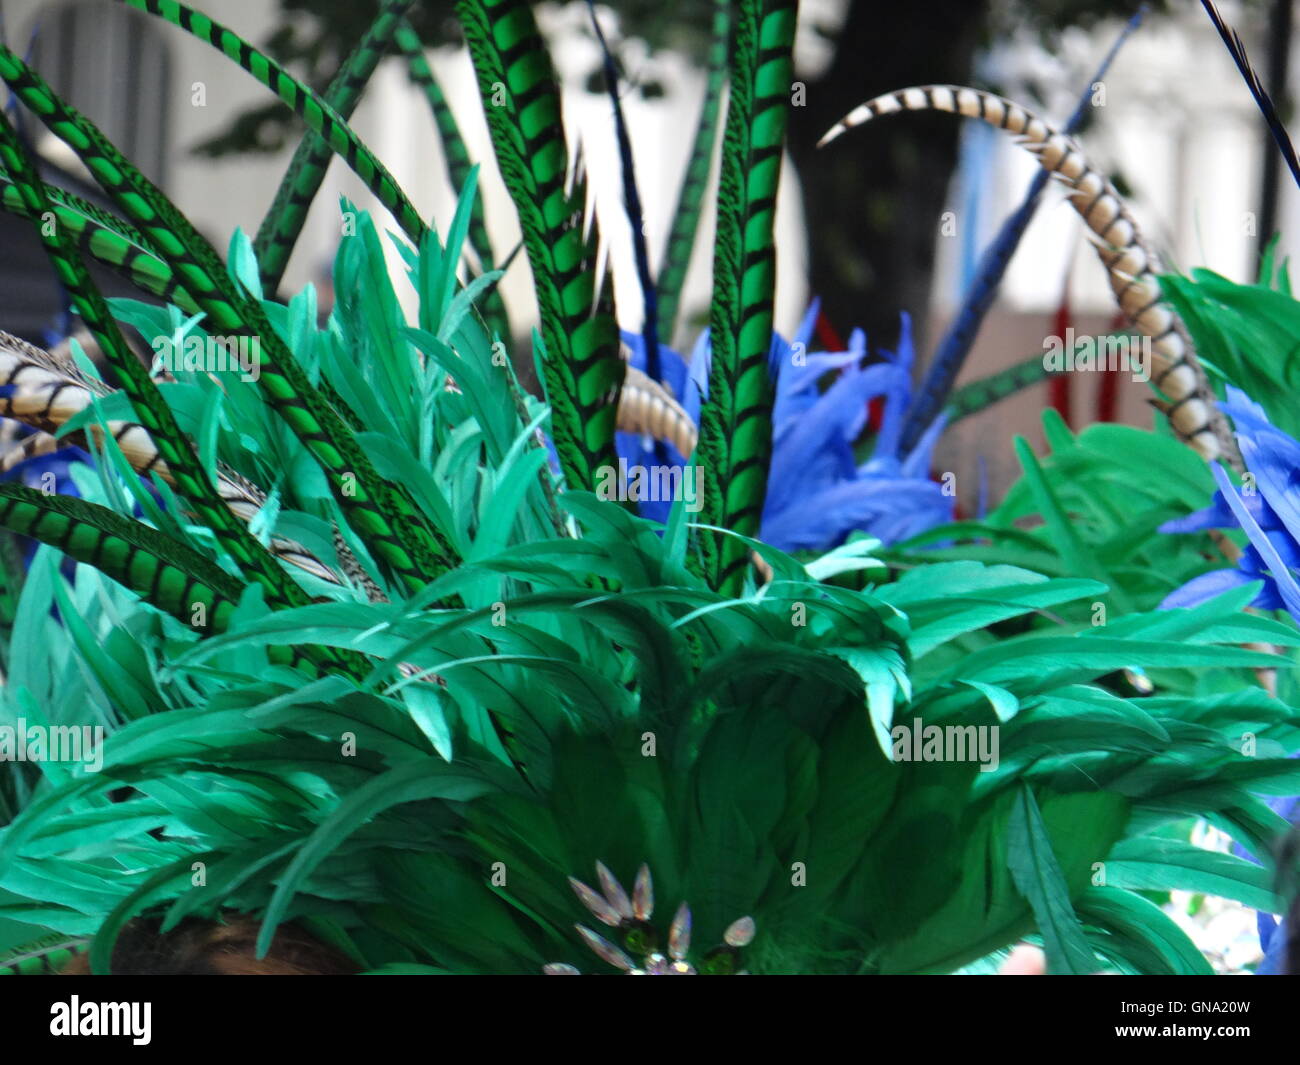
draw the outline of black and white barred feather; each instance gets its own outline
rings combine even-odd
[[[73,443],[86,444],[86,433],[69,433],[55,440],[55,434],[72,418],[114,391],[105,383],[85,374],[72,362],[0,330],[0,417],[20,422],[38,431],[7,448],[0,457],[0,471],[7,472],[20,461],[56,450],[60,446]],[[144,478],[156,474],[171,484],[171,475],[146,429],[137,422],[110,420],[105,425],[132,468]],[[217,473],[217,490],[224,503],[244,521],[251,521],[266,501],[262,490],[232,470],[222,466]],[[296,541],[274,536],[270,544],[271,552],[292,565],[332,584],[343,583],[339,576]],[[96,441],[102,443],[102,430],[98,423],[87,428]]]
[[[672,443],[684,457],[691,458],[698,441],[698,428],[687,412],[666,388],[635,367],[628,365],[620,393],[617,421],[619,431],[639,433]]]
[[[7,472],[23,460],[50,453],[67,444],[87,442],[84,432],[54,436],[72,418],[114,391],[105,383],[81,372],[69,355],[46,351],[0,330],[0,473]],[[618,429],[669,440],[688,458],[694,450],[698,435],[694,421],[664,387],[633,367],[627,365],[618,408]],[[299,544],[284,537],[273,537],[269,545],[272,553],[293,566],[332,584],[354,583],[374,602],[385,598],[336,531],[335,543],[343,576]],[[130,465],[144,477],[155,473],[170,483],[171,475],[147,431],[137,422],[112,420],[105,425]],[[245,522],[251,521],[265,503],[265,492],[227,466],[217,470],[217,490],[225,504]],[[3,431],[4,419],[37,430],[30,436],[6,438]],[[103,429],[95,423],[88,430],[99,444]],[[93,351],[93,341],[84,337],[84,347]]]
[[[1169,401],[1158,404],[1176,434],[1208,461],[1236,457],[1236,449],[1198,361],[1187,328],[1162,295],[1157,275],[1162,268],[1158,256],[1143,238],[1136,223],[1111,182],[1089,164],[1079,145],[1028,110],[997,95],[967,87],[935,85],[907,88],[879,96],[857,107],[829,130],[819,144],[824,145],[850,129],[879,117],[910,111],[938,110],[977,119],[1016,135],[1019,144],[1037,156],[1041,165],[1070,189],[1069,200],[1093,234],[1119,305],[1132,325],[1151,340],[1154,365],[1151,382]]]

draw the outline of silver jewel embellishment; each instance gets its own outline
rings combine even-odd
[[[614,930],[612,941],[582,925],[574,925],[591,952],[626,975],[663,975],[740,974],[739,951],[754,940],[756,929],[753,917],[745,916],[731,923],[724,933],[722,944],[712,949],[696,964],[689,958],[692,942],[692,914],[685,901],[677,908],[668,930],[666,946],[661,948],[660,934],[651,922],[654,908],[653,882],[648,865],[640,865],[630,896],[603,862],[596,862],[596,871],[600,892],[572,877],[568,878],[571,887],[588,912],[603,924]],[[546,975],[579,975],[579,969],[566,963],[552,963],[542,967]]]

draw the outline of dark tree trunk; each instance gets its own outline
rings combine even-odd
[[[924,330],[935,244],[957,151],[959,120],[950,115],[912,114],[881,120],[818,151],[815,143],[830,126],[852,108],[876,94],[916,84],[967,83],[987,13],[987,0],[921,0],[900,4],[853,0],[837,41],[835,58],[823,77],[807,85],[806,105],[792,112],[788,146],[802,185],[809,237],[810,285],[831,325],[843,336],[856,325],[867,330],[870,343],[894,344],[900,310],[910,311]]]

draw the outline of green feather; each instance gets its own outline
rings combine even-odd
[[[272,294],[277,290],[312,203],[323,181],[331,156],[331,146],[315,132],[309,131],[298,146],[254,241],[254,249],[265,293]],[[385,0],[378,16],[342,65],[326,90],[324,101],[345,122],[351,117],[373,73],[415,0]]]
[[[595,232],[583,237],[585,183],[576,177],[566,189],[567,152],[558,91],[547,51],[526,0],[460,0],[457,9],[476,70],[484,109],[501,171],[517,210],[533,274],[545,349],[541,370],[552,410],[551,433],[569,488],[592,491],[598,485],[600,467],[615,467],[614,438],[617,393],[623,374],[615,322],[608,302],[596,302]]]
[[[733,41],[728,106],[725,124],[717,201],[710,330],[711,357],[708,401],[701,407],[699,443],[693,456],[706,475],[700,519],[702,525],[722,527],[725,513],[725,487],[722,480],[727,458],[729,413],[734,406],[729,381],[734,375],[738,358],[737,331],[739,316],[744,206],[744,180],[755,61],[757,5],[753,0],[740,3]],[[699,555],[706,579],[716,585],[721,576],[723,540],[707,532],[699,538]]]
[[[419,36],[407,21],[397,29],[394,40],[399,50],[406,59],[409,79],[424,92],[439,133],[450,184],[459,193],[467,187],[473,165],[455,116],[427,59]],[[492,269],[493,253],[486,226],[482,201],[476,196],[472,203],[468,228],[468,240],[484,273]],[[499,287],[493,286],[483,297],[483,315],[490,329],[501,337],[509,336],[509,324]]]
[[[746,536],[758,535],[771,451],[771,411],[775,396],[768,363],[772,336],[775,254],[773,229],[782,152],[793,75],[792,52],[797,6],[792,0],[742,0],[739,10],[720,186],[711,332],[712,350],[708,402],[702,410],[699,451],[706,476],[704,524],[724,527]],[[747,553],[737,540],[705,538],[705,564],[712,584],[735,593],[743,584]]]
[[[176,208],[115,149],[94,125],[66,104],[22,60],[0,44],[0,76],[58,137],[73,148],[99,182],[166,260],[207,315],[211,329],[251,334],[259,338],[261,359],[258,382],[278,412],[325,470],[337,502],[380,557],[412,594],[451,564],[451,548],[428,524],[403,492],[382,481],[339,414],[310,382],[268,320],[259,302],[235,288],[215,251]]]
[[[292,582],[271,556],[223,502],[143,364],[131,352],[69,236],[55,226],[52,231],[43,226],[38,228],[49,258],[87,326],[93,331],[110,364],[117,370],[142,426],[149,432],[176,481],[179,490],[218,537],[244,573],[262,585],[271,605],[299,605],[308,601],[307,594]],[[50,209],[35,167],[6,116],[0,113],[0,158],[15,182],[32,215],[40,218]]]
[[[112,269],[133,284],[169,303],[174,303],[190,314],[197,313],[197,306],[180,285],[171,271],[158,257],[148,242],[139,231],[111,213],[56,186],[45,184],[43,190],[54,215],[54,224],[67,232],[80,251]],[[40,216],[33,216],[19,188],[7,174],[0,172],[0,210],[41,223]]]
[[[954,390],[945,409],[948,425],[980,412],[997,403],[1025,389],[1057,375],[1045,366],[1042,354],[1032,356],[1007,368],[986,376]]]
[[[56,934],[24,945],[14,950],[0,954],[0,975],[56,975],[77,955],[84,952],[88,943],[86,938],[69,938],[65,935]]]
[[[224,632],[242,595],[244,585],[199,552],[161,532],[103,506],[74,497],[46,493],[17,484],[0,484],[0,528],[40,541],[93,568],[141,596],[147,602],[204,635]],[[268,649],[273,661],[300,666],[315,674],[345,674],[361,681],[373,668],[366,656],[339,648],[306,645],[283,649],[275,645]]]
[[[223,631],[242,594],[242,584],[200,553],[158,531],[97,504],[72,497],[49,494],[17,484],[0,484],[0,526],[58,548],[70,557],[91,566],[140,595],[151,604],[200,631]],[[202,606],[206,624],[194,627],[195,607]]]
[[[272,91],[300,117],[312,132],[320,136],[392,214],[408,237],[417,244],[427,228],[396,181],[335,110],[310,88],[294,78],[277,62],[224,26],[198,11],[174,0],[117,0],[122,3],[167,21],[221,52]]]

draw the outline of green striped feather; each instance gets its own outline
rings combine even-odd
[[[202,13],[174,0],[116,0],[167,21],[220,51],[273,92],[297,114],[312,132],[320,136],[392,214],[402,230],[416,245],[423,238],[426,226],[396,181],[341,117],[315,92],[288,73],[281,65],[230,30]]]
[[[88,938],[70,938],[66,935],[54,934],[4,953],[0,955],[0,975],[57,975],[76,956],[86,950],[90,942]]]
[[[752,101],[752,83],[756,60],[757,3],[742,0],[736,18],[729,78],[730,86],[718,187],[710,328],[711,357],[708,401],[701,406],[699,440],[693,459],[701,466],[705,481],[700,518],[701,524],[717,527],[723,525],[725,509],[725,469],[728,435],[728,412],[733,402],[729,381],[738,360],[737,329],[739,314],[744,206],[744,175]],[[723,540],[706,532],[699,538],[698,547],[704,577],[715,585],[720,578]]]
[[[0,484],[0,528],[40,541],[93,568],[137,594],[147,602],[202,634],[218,634],[226,629],[242,594],[243,585],[200,553],[161,532],[100,505],[74,497],[42,492],[19,484]],[[271,661],[298,666],[316,674],[344,672],[361,681],[372,671],[370,660],[356,652],[316,645],[267,648]]]
[[[456,118],[426,57],[421,39],[409,22],[404,22],[395,33],[395,44],[406,60],[408,77],[424,93],[440,137],[445,162],[451,187],[459,194],[467,187],[473,165]],[[483,273],[493,269],[493,253],[486,226],[483,203],[479,196],[472,203],[467,234],[469,245],[477,257]],[[494,286],[483,297],[483,317],[490,330],[500,337],[510,336],[508,318],[499,289]]]
[[[56,217],[56,223],[68,233],[81,251],[114,270],[142,290],[178,307],[188,315],[203,313],[198,303],[177,280],[174,272],[143,235],[121,219],[57,187],[46,184],[44,189]],[[28,219],[39,218],[31,213],[11,179],[0,172],[0,209]],[[330,404],[354,431],[365,431],[359,419],[328,383],[323,380],[317,386]]]
[[[107,266],[141,289],[178,306],[192,314],[198,308],[183,290],[168,267],[160,260],[136,229],[110,213],[56,186],[45,184],[43,189],[54,216],[54,224],[64,230],[82,253]],[[45,220],[32,215],[18,188],[7,174],[0,173],[0,210],[42,224]]]
[[[624,370],[618,351],[618,334],[608,302],[596,302],[595,233],[583,235],[585,185],[577,178],[566,188],[567,152],[558,91],[548,53],[526,0],[459,0],[457,8],[478,78],[482,100],[499,166],[516,208],[533,273],[545,350],[542,373],[551,410],[551,434],[569,488],[593,491],[600,467],[615,465],[614,432],[618,390]]]
[[[699,450],[705,472],[704,522],[750,536],[758,535],[771,451],[771,413],[775,395],[769,366],[772,333],[775,256],[773,231],[781,158],[793,79],[792,49],[797,9],[795,0],[740,0],[720,186],[711,330],[712,348],[708,402],[702,411]],[[717,589],[736,593],[743,584],[747,554],[741,543],[729,538],[709,546],[705,536],[705,573]]]
[[[280,184],[273,202],[256,235],[253,244],[265,295],[273,296],[278,288],[308,214],[309,209],[324,179],[331,157],[331,148],[318,134],[309,130],[300,143]],[[370,79],[415,0],[385,0],[380,13],[340,68],[326,90],[324,101],[345,121],[351,117]]]
[[[945,409],[948,425],[980,412],[1022,390],[1055,376],[1055,372],[1046,368],[1044,357],[1039,353],[1002,370],[986,376],[954,390]]]
[[[193,627],[196,606],[203,605],[206,623],[199,631],[223,632],[243,590],[240,582],[197,551],[152,528],[99,505],[78,498],[46,493],[17,484],[0,484],[0,527],[45,543],[90,566],[140,595],[149,603]]]
[[[120,377],[141,425],[148,431],[182,495],[218,537],[241,571],[264,588],[267,603],[274,607],[306,605],[311,600],[223,501],[143,364],[132,354],[70,237],[55,227],[51,231],[38,227],[48,257],[78,311]],[[178,613],[175,604],[202,602],[197,583],[211,587],[216,574],[227,580],[227,599],[238,597],[243,585],[207,561],[199,577],[186,581],[176,577],[181,567],[172,565],[139,593],[169,612]],[[34,216],[42,217],[51,209],[33,163],[5,115],[0,112],[0,158]],[[138,549],[145,544],[167,545],[175,542],[141,524],[113,525],[111,519],[127,520],[102,507],[85,513],[79,509],[92,504],[37,492],[35,524],[25,533],[44,542],[45,510],[41,501],[56,500],[74,505],[72,510],[53,508],[64,516],[101,511],[96,529],[112,531]],[[339,669],[361,680],[371,669],[365,656],[338,649],[315,647],[293,652],[292,661],[306,655],[322,669]],[[122,574],[76,553],[87,545],[84,532],[75,530],[57,546],[134,589],[130,564]],[[185,547],[183,560],[204,557]],[[33,498],[19,494],[19,505],[30,506]],[[1,486],[30,492],[21,485]],[[17,520],[31,515],[24,509]]]
[[[685,176],[679,195],[657,284],[658,309],[662,336],[671,343],[680,308],[681,293],[692,255],[705,190],[708,182],[717,133],[723,87],[727,80],[731,21],[730,14],[731,0],[714,0],[714,11],[705,95]]]
[[[87,327],[93,332],[110,364],[117,370],[142,426],[147,430],[174,476],[178,490],[219,538],[242,572],[262,585],[271,605],[300,605],[309,601],[305,592],[300,589],[224,503],[143,364],[132,354],[70,237],[58,228],[37,226],[51,262]],[[34,217],[41,217],[51,209],[36,170],[8,118],[0,112],[0,158]]]
[[[323,467],[334,494],[352,524],[410,593],[421,589],[427,581],[449,568],[452,552],[403,493],[380,479],[338,413],[311,384],[267,319],[261,304],[236,288],[215,251],[180,212],[120,154],[94,125],[66,104],[22,60],[0,44],[0,75],[31,110],[80,157],[100,184],[170,266],[207,316],[211,333],[250,334],[259,338],[261,361],[258,383],[275,409]]]

